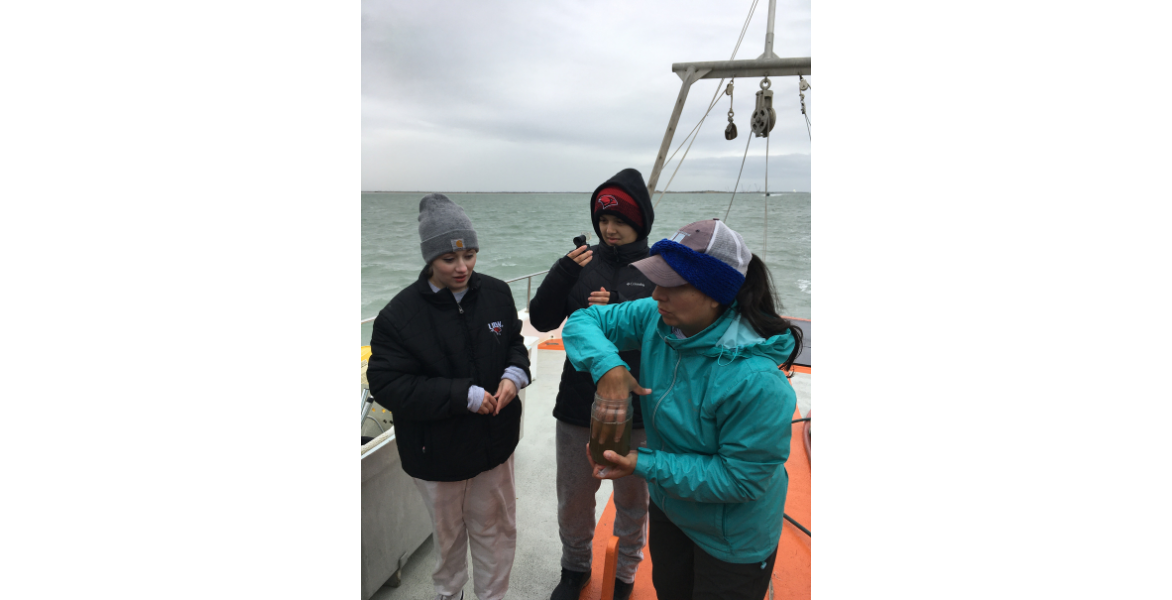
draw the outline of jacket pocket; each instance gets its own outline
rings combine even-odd
[[[661,507],[674,524],[679,527],[691,536],[706,538],[709,544],[715,544],[724,545],[723,514],[724,503],[704,503],[683,500],[667,497],[665,505]]]
[[[764,500],[725,504],[724,508],[723,523],[724,537],[731,551],[736,554],[755,554],[766,552],[769,548],[776,547],[781,528],[781,511],[774,509],[778,501],[777,497]]]

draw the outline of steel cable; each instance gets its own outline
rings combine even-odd
[[[656,208],[666,193],[687,156],[692,144],[698,136],[698,132],[712,109],[716,104],[726,78],[721,78],[710,104],[705,113],[694,128],[665,162],[669,163],[684,145],[687,141],[688,146],[668,181],[653,204]],[[754,0],[751,6],[731,56],[729,60],[734,60],[738,51],[756,8],[759,0]]]
[[[738,176],[728,208],[726,210],[726,214],[724,219],[726,226],[728,222],[728,215],[736,195],[746,158],[747,158],[747,152],[749,144],[754,136],[748,134],[748,138],[742,162]]]

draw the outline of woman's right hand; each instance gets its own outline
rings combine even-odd
[[[625,400],[631,392],[640,395],[648,395],[652,390],[641,387],[635,379],[626,368],[620,366],[612,369],[601,377],[597,384],[597,394],[602,398],[608,400]],[[624,430],[623,424],[627,419],[625,404],[620,403],[617,407],[611,409],[605,414],[597,425],[592,424],[591,438],[603,443],[609,438],[613,438],[613,442],[618,442],[621,438]]]
[[[584,245],[579,247],[567,254],[567,257],[571,258],[577,264],[582,267],[586,266],[592,259],[593,250],[588,250],[589,246]]]
[[[597,382],[597,393],[605,399],[610,400],[619,400],[624,399],[631,393],[642,395],[650,394],[651,390],[640,386],[636,379],[631,375],[628,369],[622,366],[617,366],[605,373]]]

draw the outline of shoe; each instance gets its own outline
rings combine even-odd
[[[633,589],[633,583],[626,583],[616,578],[615,583],[613,597],[614,600],[629,600]]]
[[[588,584],[591,578],[591,570],[584,573],[569,570],[563,568],[561,571],[561,579],[551,594],[550,600],[578,600],[582,589]]]
[[[463,600],[464,595],[462,589],[458,595],[442,595],[436,594],[436,600]]]

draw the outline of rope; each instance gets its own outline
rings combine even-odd
[[[766,135],[767,146],[765,160],[766,165],[765,176],[765,192],[764,203],[765,207],[764,214],[763,247],[762,261],[766,260],[767,254],[768,224],[768,168],[769,146],[771,135],[767,128]]]
[[[695,140],[698,136],[698,132],[712,109],[716,104],[726,78],[722,78],[718,84],[712,100],[704,115],[690,133],[665,162],[665,164],[670,162],[683,146],[684,142],[688,142],[688,147],[678,163],[671,177],[652,206],[657,207],[669,188]],[[729,60],[734,60],[744,37],[759,0],[753,0],[751,7]],[[691,137],[690,143],[687,138]]]
[[[705,117],[701,119],[693,129],[684,139],[673,153],[665,161],[665,165],[670,162],[683,146],[684,143],[694,134],[695,134],[703,123],[707,115],[706,111]],[[715,93],[713,103],[710,103],[709,112],[716,102],[715,99],[719,94],[719,88],[716,95]],[[723,82],[723,77],[721,81]]]
[[[733,193],[728,207],[724,219],[726,226],[728,223],[728,215],[736,195],[746,158],[747,158],[747,152],[749,145],[754,136],[750,134],[747,137],[745,152],[742,161],[736,184],[735,183]]]
[[[660,193],[653,206],[657,207],[660,202],[669,188],[691,148],[692,144],[698,137],[698,131],[717,102],[717,96],[720,91],[718,84],[717,93],[710,104],[705,114],[690,134],[691,140],[688,144],[688,146],[664,188]],[[677,150],[672,154],[672,158],[679,150],[679,146]],[[725,78],[722,78],[720,84],[723,84]],[[682,141],[680,147],[684,146]],[[689,141],[686,137],[684,141]]]

